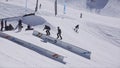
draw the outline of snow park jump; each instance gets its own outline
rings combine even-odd
[[[0,37],[7,39],[22,46],[34,51],[47,57],[52,59],[61,63],[65,64],[67,63],[63,61],[64,57],[64,56],[57,54],[48,50],[42,48],[30,43],[19,39],[4,33],[0,32]]]
[[[45,41],[53,44],[63,48],[76,54],[79,55],[88,59],[90,59],[91,52],[78,47],[73,45],[59,40],[49,36],[47,36],[44,34],[37,31],[33,31],[33,35],[38,37]]]

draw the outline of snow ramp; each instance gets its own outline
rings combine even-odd
[[[61,63],[65,64],[67,63],[63,61],[64,57],[64,56],[58,54],[50,51],[42,48],[30,43],[19,39],[4,33],[0,32],[0,37],[7,39],[20,45],[34,51],[45,56],[50,58]]]
[[[73,45],[59,40],[49,36],[47,36],[44,34],[37,31],[33,31],[33,35],[38,37],[45,41],[46,42],[48,42],[63,48],[76,54],[84,57],[88,59],[90,59],[91,52],[86,50]]]

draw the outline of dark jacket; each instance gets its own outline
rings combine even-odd
[[[75,28],[79,28],[79,25],[76,25]]]
[[[52,29],[48,26],[46,24],[43,30],[45,29],[49,30]]]
[[[19,21],[18,25],[21,26],[22,26],[22,20],[19,20]]]
[[[58,34],[61,34],[61,30],[62,29],[58,28]]]

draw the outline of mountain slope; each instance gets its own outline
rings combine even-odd
[[[20,67],[24,68],[28,67],[33,68],[37,68],[41,67],[46,68],[81,68],[119,68],[120,66],[120,61],[118,61],[120,56],[120,47],[117,46],[111,43],[110,38],[109,39],[106,37],[102,37],[103,35],[104,34],[99,31],[106,31],[105,33],[110,33],[113,37],[114,38],[119,40],[119,37],[116,38],[116,36],[119,36],[119,31],[116,31],[114,30],[119,29],[119,22],[120,22],[119,18],[115,18],[103,16],[98,15],[89,13],[83,11],[83,17],[81,20],[79,17],[79,10],[68,8],[67,14],[64,15],[62,10],[63,8],[63,6],[59,5],[59,10],[58,8],[59,13],[55,18],[54,13],[54,7],[53,3],[43,0],[42,1],[42,3],[46,3],[47,4],[43,5],[44,8],[39,10],[36,15],[41,17],[46,20],[48,24],[52,26],[51,32],[51,36],[55,38],[56,38],[57,29],[55,28],[59,25],[62,31],[63,40],[61,41],[67,42],[74,45],[84,49],[88,50],[92,52],[91,56],[91,60],[89,60],[77,55],[66,50],[49,43],[46,43],[42,42],[42,40],[38,38],[33,36],[32,33],[34,31],[25,31],[26,25],[26,24],[23,25],[24,27],[21,32],[17,33],[15,32],[17,31],[7,31],[3,32],[13,36],[23,40],[29,42],[38,46],[57,53],[61,55],[65,56],[65,61],[68,63],[65,65],[50,59],[35,52],[23,47],[19,45],[2,38],[0,38],[0,61],[0,67],[3,68],[11,68],[15,67],[16,68]],[[43,24],[36,26],[34,26],[34,29],[40,31],[40,32],[45,33],[45,31],[43,31],[44,23]],[[3,9],[1,17],[6,13],[10,13],[12,15],[8,15],[6,14],[6,18],[8,16],[14,16],[14,13],[18,14],[15,12],[17,11],[5,12]],[[78,24],[80,25],[79,33],[74,32],[73,27]],[[17,22],[18,21],[8,21],[8,24],[11,23],[15,26],[14,27],[16,26]],[[34,18],[32,23],[27,17],[26,19],[27,21],[25,22],[29,22],[33,24],[33,23],[37,21]],[[113,31],[113,35],[109,30],[108,27],[113,28],[117,28],[112,30]],[[114,32],[116,33],[118,34],[114,35]],[[18,2],[19,1],[16,1],[16,5]],[[101,27],[101,29],[101,30],[98,29]],[[33,10],[33,9],[29,7],[29,8]],[[33,3],[33,1],[30,2]],[[19,9],[18,12],[20,12]],[[104,25],[104,28],[102,28],[103,27]],[[107,38],[107,42],[106,40]]]

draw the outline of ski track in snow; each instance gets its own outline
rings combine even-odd
[[[98,24],[95,24],[91,23],[87,25],[91,28],[89,29],[93,28],[91,29],[95,31],[93,32],[98,34],[95,34],[101,37],[105,40],[119,47],[120,47],[120,29],[118,28],[111,27]]]

